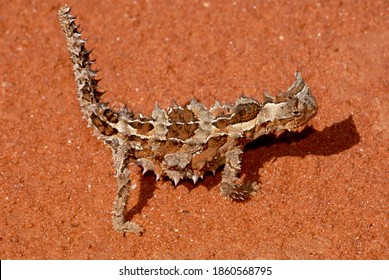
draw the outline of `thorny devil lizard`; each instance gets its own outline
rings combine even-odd
[[[317,104],[307,85],[298,71],[296,75],[296,79],[292,86],[284,93],[275,97],[265,94],[265,101],[261,103],[254,99],[242,96],[233,104],[221,105],[217,100],[210,110],[194,99],[183,107],[175,105],[165,111],[156,106],[150,117],[136,116],[126,108],[116,109],[100,101],[103,94],[98,85],[97,72],[92,67],[94,60],[90,59],[91,50],[86,50],[85,43],[70,11],[70,7],[64,6],[58,12],[60,24],[65,35],[72,62],[82,114],[95,131],[98,138],[103,140],[112,150],[118,188],[113,213],[113,225],[116,231],[142,233],[144,229],[133,221],[125,221],[126,207],[130,190],[130,173],[127,166],[131,163],[135,163],[143,167],[143,172],[152,171],[156,174],[156,180],[166,175],[176,186],[181,179],[190,178],[195,183],[208,171],[215,173],[219,167],[224,165],[220,189],[223,196],[234,201],[243,201],[253,196],[258,188],[256,183],[249,182],[241,183],[238,176],[241,170],[241,159],[244,146],[262,135],[283,130],[290,130],[306,124],[317,112]]]

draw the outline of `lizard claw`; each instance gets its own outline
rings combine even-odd
[[[249,199],[254,196],[255,196],[256,192],[259,188],[259,185],[255,182],[248,182],[241,184],[229,184],[225,182],[224,181],[221,185],[221,194],[226,197],[234,201],[244,201]]]

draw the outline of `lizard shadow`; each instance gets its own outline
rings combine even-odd
[[[245,160],[250,163],[254,163],[253,169],[257,170],[262,167],[265,163],[273,160],[279,157],[290,156],[304,157],[309,155],[328,156],[340,153],[347,150],[356,145],[360,142],[360,137],[353,119],[352,114],[349,117],[326,128],[319,132],[311,126],[307,126],[300,132],[290,132],[286,131],[277,136],[273,134],[271,135],[265,135],[246,145],[247,157],[244,158],[243,165]],[[259,178],[258,172],[251,172],[253,175],[247,174],[247,180],[259,182]],[[260,159],[257,154],[251,151],[264,148],[266,150],[261,152]]]
[[[352,147],[360,142],[360,136],[356,128],[352,115],[346,119],[334,124],[321,131],[318,131],[310,126],[305,127],[301,132],[283,132],[277,136],[273,134],[269,135],[265,135],[246,145],[245,152],[242,163],[242,174],[247,181],[259,182],[259,176],[258,172],[246,172],[249,168],[252,170],[257,170],[262,167],[265,163],[279,157],[288,156],[294,156],[303,157],[309,155],[315,155],[326,156],[338,154]],[[128,220],[132,220],[133,216],[140,213],[144,207],[148,204],[148,200],[152,198],[156,187],[155,177],[151,172],[140,178],[140,189],[137,204],[127,212],[126,217]],[[210,190],[214,187],[219,185],[221,178],[221,173],[219,169],[215,177],[206,175],[199,183]],[[184,186],[190,191],[196,187],[191,180],[184,180],[179,184]],[[261,156],[258,157],[257,149],[265,149],[260,152]]]

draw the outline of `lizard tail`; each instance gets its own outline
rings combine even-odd
[[[99,103],[100,99],[105,92],[99,91],[98,80],[96,79],[97,71],[93,70],[91,66],[95,62],[89,58],[92,51],[86,49],[85,44],[86,40],[81,38],[81,32],[78,31],[78,27],[75,23],[76,17],[70,14],[71,8],[66,5],[58,10],[59,21],[66,38],[67,46],[72,61],[75,78],[77,85],[78,95],[82,107],[88,106]]]
[[[115,112],[112,108],[108,107],[108,103],[103,103],[99,101],[104,93],[98,85],[100,80],[96,79],[98,71],[91,69],[95,61],[89,58],[92,51],[85,48],[86,40],[81,38],[81,32],[77,30],[79,27],[75,22],[76,17],[70,13],[71,7],[65,6],[58,10],[59,21],[66,38],[67,46],[73,66],[73,70],[77,86],[77,91],[82,113],[84,117],[88,122],[90,126],[94,127],[97,131],[97,135],[108,143],[107,138],[117,133],[117,130],[109,123],[116,123],[119,117],[118,112]],[[122,113],[125,117],[129,119],[133,116],[125,109]]]

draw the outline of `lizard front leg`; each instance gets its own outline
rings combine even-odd
[[[243,201],[255,195],[258,185],[254,182],[238,183],[239,179],[238,176],[241,170],[241,156],[243,152],[242,147],[236,147],[231,150],[225,153],[226,161],[222,174],[221,191],[222,196],[227,197],[235,201]]]
[[[114,204],[113,217],[113,226],[116,231],[125,232],[131,232],[139,235],[143,232],[143,228],[135,222],[125,221],[126,208],[130,192],[130,185],[131,181],[129,177],[130,173],[128,169],[128,150],[122,149],[117,152],[113,151],[114,165],[116,172],[117,188],[118,186],[116,197]]]

